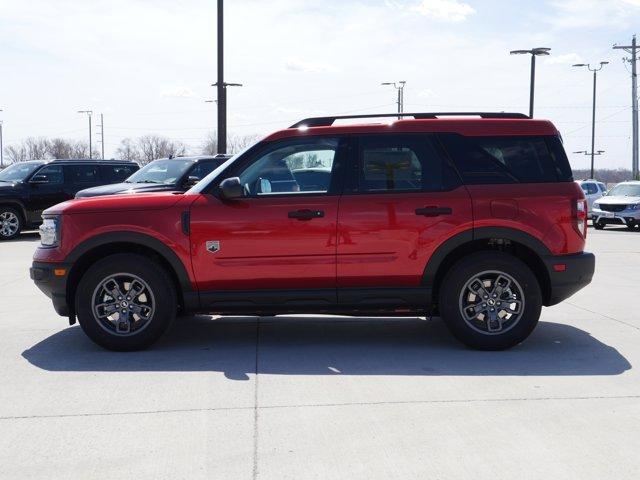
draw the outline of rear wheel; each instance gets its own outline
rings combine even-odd
[[[79,322],[83,330],[94,342],[103,347],[112,350],[124,351],[144,349],[153,343],[164,333],[176,316],[177,308],[176,292],[172,280],[164,269],[144,256],[132,254],[117,254],[105,258],[92,265],[81,279],[76,292],[76,309]]]
[[[0,239],[7,240],[15,238],[19,235],[23,227],[22,217],[18,211],[11,207],[0,207]]]
[[[534,274],[523,262],[511,255],[500,252],[479,252],[461,259],[447,272],[440,289],[439,308],[445,323],[456,338],[470,347],[483,350],[499,350],[509,348],[525,340],[536,326],[541,312],[542,298],[540,287]]]

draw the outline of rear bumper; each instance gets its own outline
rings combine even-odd
[[[556,256],[551,256],[543,258],[550,280],[549,291],[545,302],[545,306],[555,305],[568,298],[587,285],[591,282],[595,269],[595,255],[584,252],[579,254]]]
[[[54,308],[59,315],[64,316],[71,316],[71,310],[68,304],[66,292],[67,290],[67,280],[71,265],[63,263],[55,263],[33,262],[30,272],[30,277],[41,291],[51,298]],[[64,275],[56,275],[53,270],[62,270],[66,270]]]

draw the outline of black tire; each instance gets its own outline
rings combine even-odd
[[[116,254],[104,258],[92,265],[83,276],[76,290],[75,301],[77,316],[83,330],[91,340],[100,346],[110,350],[121,351],[129,351],[145,349],[159,339],[176,317],[177,309],[177,300],[175,287],[168,273],[160,266],[144,256],[133,254]],[[149,298],[153,299],[153,312],[145,323],[145,327],[136,332],[129,333],[125,336],[117,333],[110,322],[98,320],[93,308],[94,296],[102,282],[109,277],[119,274],[136,276],[144,282],[150,291]]]
[[[10,240],[19,236],[24,226],[24,222],[21,213],[13,207],[3,206],[0,209],[0,240]],[[14,231],[14,228],[5,228],[4,224],[5,220],[11,221],[12,225],[17,225],[17,230]]]
[[[529,336],[536,326],[540,316],[542,304],[542,298],[541,289],[536,277],[526,264],[517,258],[507,253],[486,251],[469,255],[458,261],[448,272],[443,280],[440,290],[439,299],[439,309],[442,317],[450,331],[459,341],[472,348],[482,350],[503,350],[519,344]],[[463,317],[461,305],[467,284],[477,275],[485,272],[502,272],[513,278],[522,292],[524,306],[517,321],[514,319],[512,326],[507,327],[505,321],[504,332],[482,332],[470,325]]]
[[[603,230],[605,228],[605,224],[600,222],[594,222],[594,228],[597,230]]]

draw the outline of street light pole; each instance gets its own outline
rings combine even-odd
[[[404,110],[404,88],[407,81],[401,81],[397,82],[384,82],[380,84],[384,86],[390,85],[394,87],[397,91],[397,102],[398,115],[399,113],[398,119],[402,119],[401,115]]]
[[[622,46],[614,45],[613,49],[621,49],[632,55],[624,60],[631,63],[632,92],[632,175],[634,180],[640,179],[639,141],[638,94],[637,69],[638,53],[638,47],[636,37],[634,34],[631,45]]]
[[[534,111],[535,83],[536,57],[539,56],[546,56],[550,55],[551,48],[542,47],[538,47],[530,50],[515,50],[509,52],[512,55],[531,54],[530,92],[529,111],[529,117],[533,119]]]
[[[574,64],[573,67],[587,67],[588,71],[593,72],[593,87],[592,110],[592,125],[591,148],[590,157],[591,155],[591,178],[594,179],[594,158],[596,154],[595,149],[595,126],[596,104],[597,82],[597,74],[603,67],[610,62],[604,61],[599,63],[599,67],[593,69],[590,64]],[[602,153],[604,151],[598,151]]]
[[[77,112],[87,114],[88,118],[89,126],[89,159],[92,159],[92,110],[81,110]]]

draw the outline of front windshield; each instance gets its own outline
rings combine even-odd
[[[16,163],[9,166],[0,172],[0,181],[5,182],[13,182],[22,181],[26,178],[38,168],[43,164],[41,163]]]
[[[172,184],[176,183],[193,163],[191,160],[170,159],[164,159],[160,160],[156,160],[148,164],[129,177],[125,183],[145,183]]]
[[[619,184],[609,191],[608,196],[625,196],[640,197],[640,184]]]

